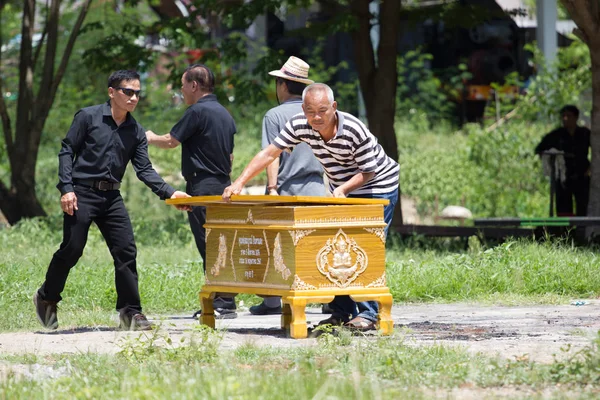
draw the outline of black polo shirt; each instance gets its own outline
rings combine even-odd
[[[152,189],[152,191],[163,199],[171,197],[175,190],[162,179],[153,168],[148,155],[148,145],[144,128],[127,112],[126,120],[118,127],[111,114],[110,101],[103,104],[84,108],[76,113],[71,126],[65,138],[62,142],[62,147],[59,153],[59,183],[57,187],[62,194],[73,192],[73,182],[79,180],[93,180],[115,182],[121,182],[130,159],[139,179]]]
[[[590,146],[590,130],[585,127],[577,127],[575,131],[574,135],[570,135],[566,128],[561,127],[547,134],[538,145],[535,150],[536,154],[554,148],[565,152],[565,164],[568,178],[579,177],[584,176],[590,167],[590,163],[588,159],[588,153]]]
[[[231,169],[231,161],[230,156],[233,152],[236,129],[235,122],[229,113],[217,100],[216,95],[210,94],[203,97],[187,109],[183,116],[171,130],[170,134],[182,144],[182,174],[187,181],[195,174],[229,176]]]

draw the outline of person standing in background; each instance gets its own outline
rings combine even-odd
[[[324,196],[326,192],[323,180],[323,170],[308,144],[302,143],[295,147],[292,153],[283,152],[266,168],[267,180],[266,194],[270,195],[311,196]],[[310,67],[305,61],[291,55],[281,69],[269,72],[269,76],[275,76],[276,94],[279,105],[269,110],[264,116],[262,126],[262,148],[269,146],[284,127],[287,121],[297,114],[302,113],[302,93],[308,84],[315,83],[307,77]],[[254,315],[263,315],[282,314],[282,309],[280,297],[265,297],[261,304],[250,307],[249,311]]]

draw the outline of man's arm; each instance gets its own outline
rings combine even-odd
[[[361,187],[374,177],[375,172],[371,172],[367,173],[359,173],[355,175],[350,179],[342,185],[336,188],[333,192],[333,197],[344,198],[348,195],[347,194]]]
[[[267,181],[267,193],[270,195],[278,195],[277,189],[278,189],[277,185],[278,177],[279,165],[280,167],[279,156],[273,162],[266,167]]]
[[[138,178],[140,180],[144,183],[156,194],[162,199],[172,198],[172,197],[176,191],[160,177],[151,164],[148,154],[148,144],[145,136],[142,134],[140,141],[135,149],[132,159],[132,164]]]
[[[164,135],[156,135],[153,131],[149,130],[145,132],[148,144],[153,145],[160,148],[167,149],[177,148],[180,144],[180,142],[168,133]]]
[[[61,193],[60,203],[62,211],[72,216],[77,209],[78,211],[77,197],[74,191],[72,179],[73,162],[80,149],[88,130],[90,116],[81,110],[76,113],[70,128],[65,138],[62,142],[62,146],[58,156],[59,160],[59,182],[57,186]]]
[[[239,195],[245,184],[251,179],[257,175],[266,167],[276,159],[278,158],[282,151],[283,150],[271,144],[257,154],[245,168],[241,175],[236,179],[234,183],[225,189],[222,196],[224,200],[229,201],[232,195]]]

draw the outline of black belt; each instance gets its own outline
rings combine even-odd
[[[116,182],[105,181],[97,180],[93,180],[74,180],[74,185],[81,185],[89,187],[97,190],[104,191],[110,191],[119,190],[120,186],[120,183]]]

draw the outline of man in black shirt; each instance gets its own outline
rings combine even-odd
[[[236,128],[234,121],[229,113],[218,101],[214,92],[215,79],[211,70],[203,64],[194,64],[187,68],[181,78],[184,101],[189,107],[181,118],[167,135],[158,135],[151,131],[146,132],[148,142],[161,148],[174,148],[182,144],[182,174],[187,183],[186,191],[194,196],[213,195],[220,195],[226,187],[231,184],[230,177]],[[206,207],[193,207],[193,211],[188,213],[190,226],[206,272],[206,250],[205,235]],[[216,318],[229,319],[237,317],[234,297],[220,296],[213,301]]]
[[[578,107],[571,105],[567,105],[561,109],[562,127],[552,131],[545,136],[535,149],[535,153],[540,155],[544,152],[553,149],[564,152],[564,160],[566,171],[565,181],[561,182],[557,177],[555,182],[556,192],[556,211],[558,216],[573,216],[573,197],[575,197],[576,211],[576,216],[585,216],[587,212],[587,206],[589,197],[590,179],[590,163],[588,159],[588,154],[590,146],[590,129],[576,125],[579,115]]]
[[[123,202],[119,189],[127,164],[131,161],[138,177],[162,199],[188,197],[186,193],[176,191],[157,174],[149,160],[147,142],[144,130],[136,121],[130,113],[134,111],[140,96],[140,77],[136,71],[116,71],[108,78],[108,94],[110,99],[106,103],[81,109],[76,114],[59,153],[59,182],[57,186],[61,193],[61,207],[64,213],[63,242],[51,261],[43,284],[33,297],[38,319],[45,328],[54,329],[58,328],[57,307],[70,270],[82,255],[91,223],[95,222],[105,240],[114,259],[117,299],[116,308],[119,312],[121,327],[125,329],[140,330],[152,329],[152,325],[142,313],[136,265],[136,248],[130,219]]]

